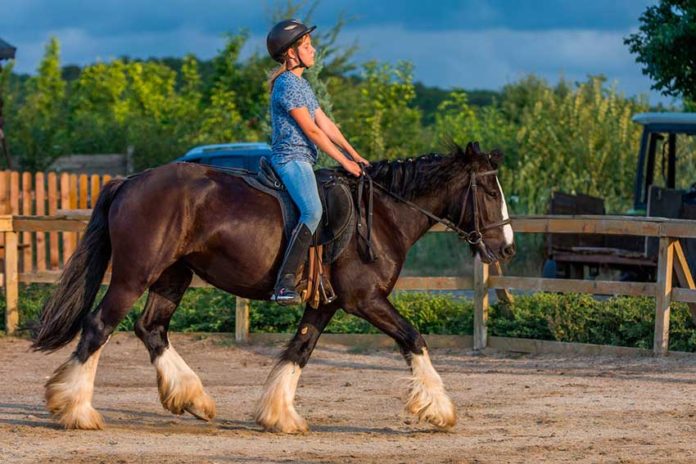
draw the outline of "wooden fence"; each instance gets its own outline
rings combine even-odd
[[[111,179],[111,175],[97,175],[44,172],[37,173],[10,171],[0,171],[0,215],[43,216],[54,216],[62,210],[91,209],[103,185]],[[79,237],[77,232],[53,230],[48,231],[22,232],[18,237],[18,268],[20,273],[30,273],[61,269],[76,247]],[[0,234],[0,258],[4,257],[4,237]]]
[[[465,277],[412,277],[399,279],[396,289],[411,290],[474,290],[475,305],[473,347],[477,351],[487,347],[488,296],[490,288],[503,292],[501,296],[508,297],[507,289],[560,292],[581,292],[610,295],[652,296],[656,300],[654,344],[653,352],[658,356],[668,352],[670,307],[672,301],[688,302],[692,317],[696,322],[696,287],[679,242],[679,238],[696,238],[696,221],[679,220],[660,218],[644,218],[609,216],[538,216],[513,218],[512,225],[516,233],[574,233],[632,235],[658,237],[660,242],[656,283],[552,279],[529,277],[502,276],[498,268],[492,267],[476,259],[473,278]],[[5,257],[3,284],[6,296],[6,331],[11,335],[16,329],[19,318],[18,310],[19,282],[55,282],[61,271],[53,269],[25,271],[20,268],[20,258],[25,253],[18,238],[27,234],[49,234],[59,232],[76,234],[84,230],[88,217],[82,214],[55,217],[0,215],[0,234],[4,235]],[[249,335],[249,301],[237,298],[236,339],[245,342]],[[673,272],[682,288],[675,288],[672,280]],[[200,280],[194,278],[194,286],[205,286]],[[25,255],[25,262],[34,262],[32,255]],[[443,232],[444,228],[437,226],[432,231]]]

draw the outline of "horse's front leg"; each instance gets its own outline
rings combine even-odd
[[[294,407],[295,394],[302,368],[306,365],[319,337],[328,323],[336,312],[337,308],[332,306],[321,306],[316,310],[307,305],[301,321],[295,336],[289,343],[269,375],[264,386],[264,391],[256,407],[255,416],[256,422],[268,431],[287,433],[297,433],[309,431],[306,420],[298,414]]]
[[[365,319],[396,341],[412,372],[409,392],[406,404],[406,409],[419,418],[441,428],[448,428],[454,426],[456,422],[456,410],[445,388],[440,376],[431,364],[426,343],[420,333],[407,321],[403,318],[385,296],[379,295],[373,295],[369,298],[355,306],[355,311],[348,310]]]

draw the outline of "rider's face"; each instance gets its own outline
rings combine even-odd
[[[310,67],[314,64],[315,60],[315,50],[311,42],[311,38],[309,35],[305,35],[297,48],[297,50],[299,57],[306,66]],[[295,58],[293,49],[290,50],[291,57]]]

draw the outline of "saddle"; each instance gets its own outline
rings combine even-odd
[[[317,308],[321,300],[326,303],[336,298],[327,276],[328,272],[326,265],[334,262],[345,249],[356,229],[357,217],[350,186],[346,179],[335,171],[330,169],[322,169],[315,172],[319,194],[323,210],[322,218],[314,235],[305,270],[305,277],[300,283],[300,291],[304,285],[303,299],[313,307]],[[247,184],[276,198],[280,205],[284,223],[284,233],[288,240],[299,219],[299,212],[281,180],[267,159],[262,157],[259,164],[259,170],[256,176],[248,175],[242,177]]]
[[[333,170],[327,169],[322,169],[315,172],[318,189],[323,211],[322,218],[314,235],[313,242],[314,246],[323,245],[325,250],[323,258],[326,262],[331,263],[341,254],[351,237],[355,225],[356,215],[350,188],[347,182]],[[266,158],[261,157],[259,165],[259,170],[256,177],[244,177],[247,183],[257,188],[259,183],[265,187],[264,191],[277,198],[283,211],[284,227],[287,239],[297,224],[299,217],[299,212],[281,180],[277,175]]]

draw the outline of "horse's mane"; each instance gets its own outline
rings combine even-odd
[[[415,158],[377,161],[369,166],[366,170],[367,174],[375,181],[392,192],[409,199],[438,190],[462,170],[464,163],[455,159],[457,154],[462,152],[461,146],[453,146],[452,151],[449,155],[443,155],[436,153],[428,153]]]

